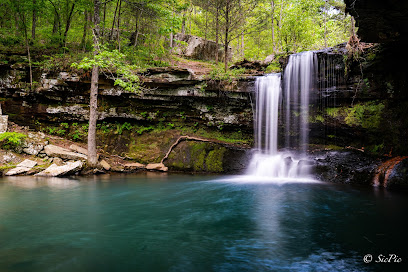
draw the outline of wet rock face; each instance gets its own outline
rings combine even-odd
[[[392,170],[390,174],[388,179],[387,188],[401,188],[408,189],[408,158],[405,158],[405,159],[398,163]]]
[[[400,40],[408,40],[408,2],[405,0],[361,0],[356,1],[354,0],[345,0],[346,6],[346,11],[355,17],[358,28],[358,34],[363,41],[368,42],[386,42]]]
[[[320,180],[338,183],[365,184],[367,185],[372,184],[375,173],[380,161],[377,160],[359,151],[322,151],[313,153],[315,164],[314,166],[316,178]]]
[[[374,178],[374,185],[384,187],[390,189],[408,189],[408,157],[395,157],[383,162],[376,170],[376,174]]]

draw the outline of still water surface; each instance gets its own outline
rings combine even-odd
[[[0,179],[0,271],[221,271],[401,271],[408,262],[407,245],[408,224],[406,219],[408,212],[408,194],[398,194],[380,190],[322,183],[307,183],[245,182],[245,177],[237,181],[216,176],[144,175],[70,179],[36,179],[32,177],[23,177]],[[375,264],[378,254],[397,254],[403,261],[399,264]],[[373,254],[373,262],[365,265],[363,257],[367,254]]]

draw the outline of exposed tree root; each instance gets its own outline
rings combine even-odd
[[[171,146],[166,154],[161,161],[162,164],[166,159],[167,159],[171,152],[181,141],[190,140],[204,142],[212,142],[216,143],[216,141],[214,141],[206,139],[194,137],[186,136],[180,136],[172,146]]]

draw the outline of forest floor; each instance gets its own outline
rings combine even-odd
[[[196,75],[202,76],[203,75],[209,75],[214,68],[214,64],[208,63],[201,61],[186,59],[178,57],[174,57],[170,63],[173,66],[190,69]]]

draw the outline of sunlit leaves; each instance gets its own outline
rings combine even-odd
[[[110,51],[104,48],[98,52],[100,53],[91,58],[87,57],[82,59],[80,63],[73,63],[71,66],[78,69],[89,70],[94,66],[99,66],[100,70],[104,73],[110,78],[114,80],[114,85],[122,87],[125,90],[131,92],[138,92],[140,89],[140,82],[139,78],[134,71],[137,67],[128,64],[125,59],[125,55],[117,50]]]

